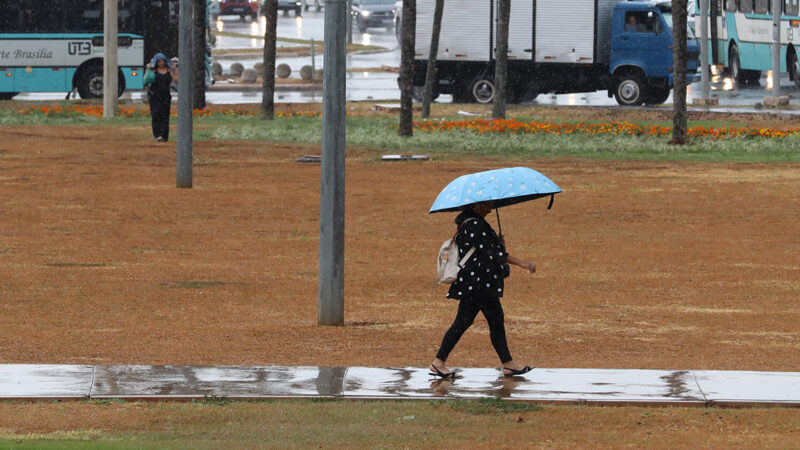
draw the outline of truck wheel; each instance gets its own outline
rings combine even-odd
[[[662,87],[657,88],[650,88],[647,99],[645,103],[649,105],[656,105],[663,104],[668,98],[671,92],[670,88]]]
[[[492,103],[495,97],[496,89],[492,79],[486,76],[475,78],[470,85],[470,100],[474,102],[485,104]]]
[[[638,106],[645,102],[646,94],[646,89],[642,77],[637,74],[626,74],[618,79],[615,85],[614,93],[617,103],[624,106]]]
[[[424,86],[413,86],[412,91],[412,100],[419,103],[422,103],[424,99]],[[439,97],[440,93],[435,86],[432,92],[431,101],[435,101]]]

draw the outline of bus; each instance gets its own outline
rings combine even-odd
[[[0,100],[10,99],[21,92],[67,92],[67,97],[76,90],[82,99],[103,97],[103,0],[15,0],[4,2],[0,8]],[[177,55],[178,33],[178,0],[118,0],[118,34],[119,96],[127,89],[142,89],[144,72],[147,59],[160,52],[173,56]]]
[[[773,27],[772,0],[709,0],[709,44],[711,64],[722,66],[738,84],[758,84],[762,71],[772,70],[772,47]],[[800,0],[781,0],[781,21],[779,30],[780,40],[780,72],[787,72],[796,86],[800,87],[800,65],[798,65],[798,52],[800,48]],[[694,11],[696,23],[700,21],[700,1],[696,0]]]

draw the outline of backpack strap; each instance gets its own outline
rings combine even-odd
[[[463,268],[465,264],[476,250],[476,248],[472,246],[467,252],[461,259],[458,263],[459,268]],[[470,218],[464,220],[458,227],[456,233],[453,238],[453,243],[455,243],[456,236],[460,230],[468,221],[476,220],[478,219]]]
[[[476,250],[474,246],[467,251],[467,252],[461,260],[459,261],[458,266],[461,268],[463,268],[465,264]]]

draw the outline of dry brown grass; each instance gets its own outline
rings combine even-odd
[[[61,446],[70,441],[146,447],[173,446],[299,447],[352,448],[372,447],[513,448],[536,446],[556,448],[603,448],[629,446],[667,448],[687,447],[740,448],[794,448],[800,433],[800,409],[732,409],[548,406],[530,412],[504,412],[493,403],[459,402],[329,402],[287,401],[258,403],[95,403],[91,402],[18,404],[0,403],[0,438],[18,442],[33,441],[38,445]]]

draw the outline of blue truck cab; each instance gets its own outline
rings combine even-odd
[[[610,77],[609,96],[614,96],[620,105],[660,104],[668,98],[673,86],[673,57],[672,14],[670,2],[660,1],[647,1],[645,2],[620,2],[614,8],[611,27],[609,73]],[[690,83],[700,78],[698,73],[700,46],[691,29],[687,29],[687,82]]]

